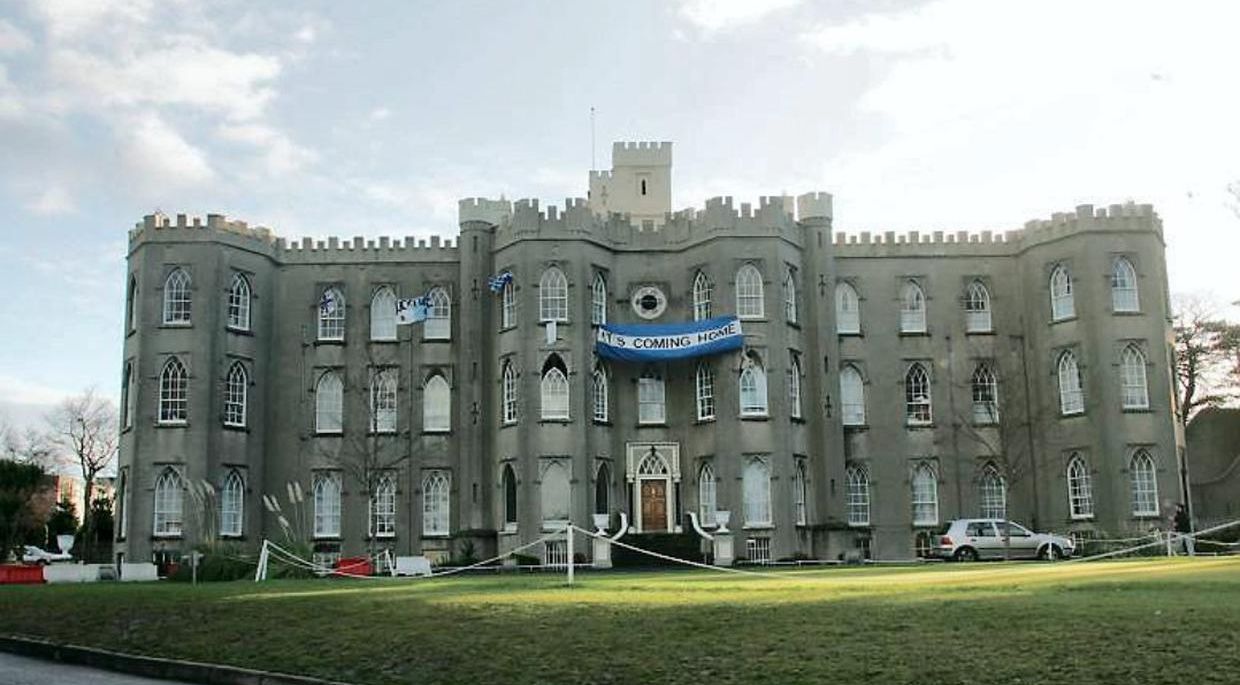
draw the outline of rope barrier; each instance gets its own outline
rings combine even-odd
[[[569,523],[568,529],[580,531],[588,536],[605,541],[611,544],[656,558],[679,563],[711,571],[774,578],[784,580],[796,580],[787,575],[743,570],[729,567],[714,566],[698,562],[681,559],[660,553],[647,550],[612,539],[602,534],[579,528]]]

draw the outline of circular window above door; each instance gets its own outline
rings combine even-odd
[[[634,312],[643,319],[653,320],[662,315],[667,308],[667,298],[660,288],[653,286],[643,286],[636,289],[631,298],[631,305]]]

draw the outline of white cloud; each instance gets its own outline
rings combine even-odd
[[[155,186],[190,185],[210,181],[215,175],[204,151],[188,142],[170,125],[155,113],[149,113],[127,123],[127,129],[119,133],[124,146],[121,151],[122,159],[126,166],[143,180]]]
[[[0,19],[0,54],[7,53],[15,53],[27,51],[33,46],[33,41],[23,32],[11,23],[3,19]]]
[[[267,125],[251,123],[244,124],[225,124],[219,127],[218,134],[224,140],[247,144],[259,149],[263,157],[266,170],[273,176],[291,173],[299,170],[318,159],[317,153],[298,145],[282,131]]]
[[[149,21],[154,0],[32,0],[30,4],[33,10],[43,17],[47,26],[49,35],[56,39],[70,40],[89,35],[102,29],[125,30],[130,26],[144,24]]]
[[[49,408],[72,394],[59,388],[50,387],[29,379],[12,376],[4,373],[0,373],[0,395],[8,405],[23,404],[43,405]]]
[[[317,32],[314,26],[306,25],[299,29],[294,36],[296,40],[304,44],[309,44],[314,42],[317,37]]]
[[[31,213],[42,216],[52,216],[70,213],[77,209],[73,199],[63,187],[54,184],[42,190],[27,204],[27,208]]]
[[[371,111],[369,117],[371,120],[376,122],[388,119],[392,114],[391,110],[386,107],[377,107]]]
[[[678,12],[681,17],[706,33],[725,31],[755,23],[775,12],[793,7],[799,4],[801,0],[681,0]]]

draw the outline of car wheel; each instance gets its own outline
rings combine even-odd
[[[966,547],[962,547],[955,552],[954,557],[956,561],[976,561],[978,558],[977,552],[972,548]]]
[[[1047,545],[1039,551],[1038,557],[1043,560],[1052,561],[1063,558],[1062,550],[1056,545]]]

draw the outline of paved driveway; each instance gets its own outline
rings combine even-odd
[[[0,652],[0,683],[7,685],[164,685],[176,682],[139,677],[31,658]]]

